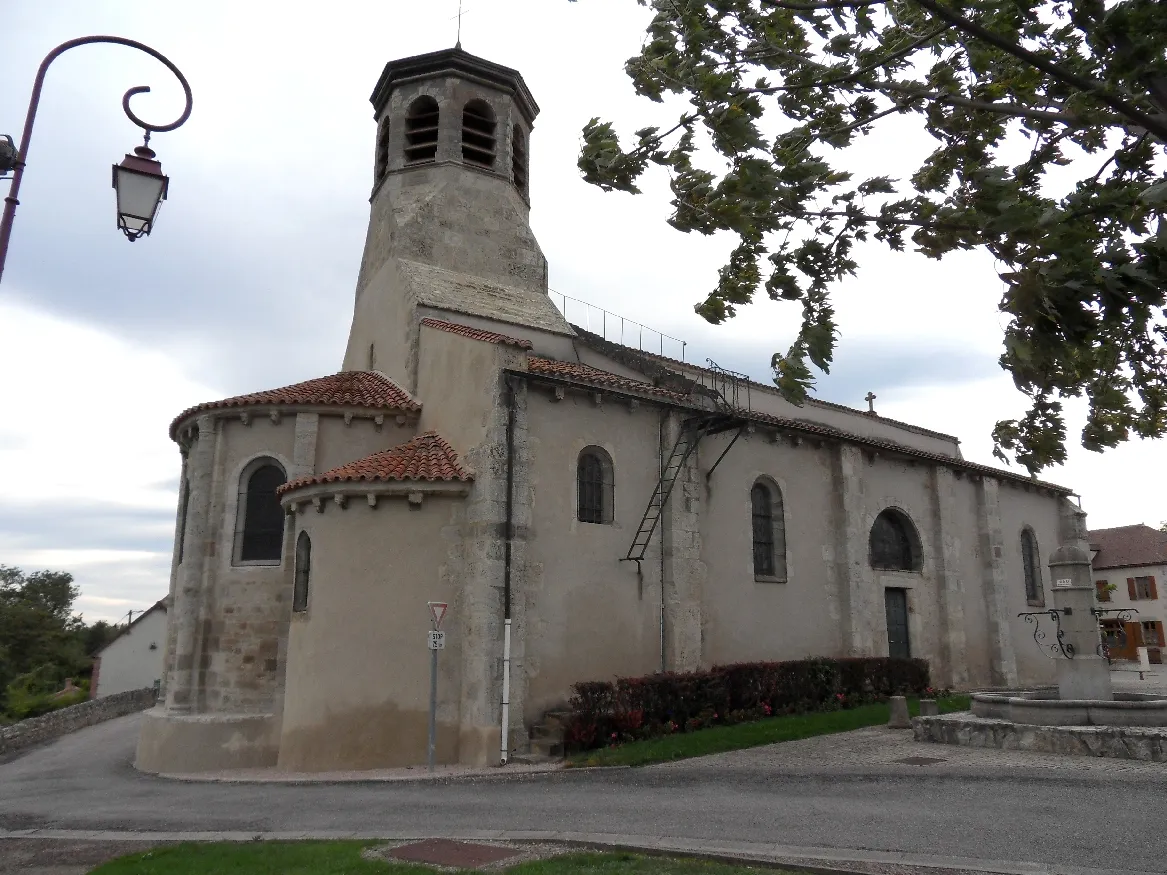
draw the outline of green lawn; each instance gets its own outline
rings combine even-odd
[[[301,842],[270,842],[182,844],[123,857],[98,867],[90,875],[423,875],[431,875],[435,870],[426,866],[365,860],[360,857],[361,850],[380,843],[365,841],[305,841]],[[758,869],[687,858],[670,858],[619,852],[605,853],[576,853],[549,859],[519,864],[506,870],[509,875],[757,875]],[[798,875],[789,870],[766,869],[770,875]]]
[[[889,704],[878,703],[845,710],[780,716],[732,726],[720,726],[574,754],[567,759],[567,766],[636,766],[687,758],[885,724],[889,721]],[[939,700],[939,707],[942,714],[969,709],[970,697],[957,695]],[[909,699],[909,713],[918,714],[918,700]]]

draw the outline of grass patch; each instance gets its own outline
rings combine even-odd
[[[578,753],[567,758],[566,766],[637,766],[688,758],[863,728],[888,723],[891,707],[885,703],[877,703],[846,710],[780,716],[731,726],[720,726]],[[939,708],[942,714],[969,709],[970,697],[958,695],[939,699]],[[913,716],[919,713],[918,699],[908,699],[909,711]]]
[[[362,849],[383,843],[366,841],[305,841],[301,842],[187,843],[122,857],[98,867],[90,875],[424,875],[433,875],[434,869],[423,865],[365,860],[360,855]],[[689,858],[670,858],[622,852],[578,853],[519,864],[506,870],[509,875],[757,875],[757,868]],[[766,869],[773,875],[799,875],[791,870]]]

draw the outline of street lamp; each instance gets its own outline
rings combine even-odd
[[[118,220],[118,226],[131,242],[150,233],[160,202],[166,198],[169,179],[161,171],[161,163],[155,160],[156,154],[149,148],[148,143],[135,148],[133,155],[127,154],[121,163],[113,166],[113,187],[116,191]]]
[[[122,100],[123,109],[129,120],[145,131],[145,142],[113,167],[113,185],[117,195],[117,224],[131,242],[150,233],[161,201],[166,198],[168,183],[154,152],[148,147],[151,132],[166,132],[178,128],[189,118],[193,103],[190,87],[184,76],[172,62],[155,50],[139,42],[115,36],[89,36],[68,41],[53,49],[42,61],[36,76],[19,148],[15,147],[10,136],[0,134],[0,177],[13,170],[13,177],[0,224],[0,277],[2,277],[24,169],[27,163],[31,136],[45,75],[50,64],[65,51],[78,46],[95,43],[108,43],[128,46],[148,54],[162,62],[179,80],[185,95],[184,112],[173,122],[166,125],[152,125],[141,120],[130,108],[130,100],[134,95],[151,91],[146,85],[128,89]]]

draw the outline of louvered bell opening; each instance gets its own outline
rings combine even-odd
[[[436,159],[439,124],[439,106],[433,98],[421,97],[411,106],[405,122],[405,164],[413,164],[431,162]]]
[[[517,125],[513,127],[512,138],[512,170],[514,182],[519,191],[525,193],[527,186],[527,155],[525,141],[522,129]]]
[[[493,112],[488,105],[481,101],[472,101],[463,109],[462,148],[463,161],[485,167],[493,167],[495,159],[495,132],[496,124]]]

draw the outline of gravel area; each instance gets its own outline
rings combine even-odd
[[[21,839],[0,839],[0,875],[84,875],[100,864],[127,854],[142,852],[159,845],[140,841],[100,841]]]

